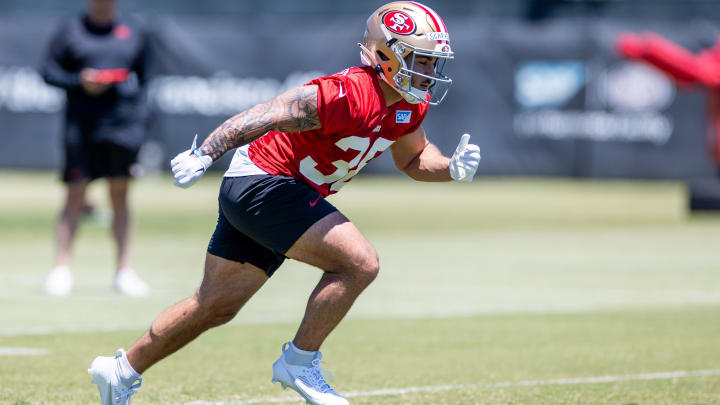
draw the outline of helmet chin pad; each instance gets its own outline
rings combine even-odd
[[[418,104],[422,102],[426,102],[429,97],[429,91],[422,90],[411,86],[409,91],[399,91],[400,95],[410,104]]]

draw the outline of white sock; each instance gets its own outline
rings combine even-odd
[[[310,365],[318,352],[316,351],[306,351],[298,348],[290,341],[290,349],[285,352],[286,360],[289,364],[298,365]]]
[[[118,367],[118,375],[123,385],[128,387],[137,380],[140,376],[132,367],[127,359],[126,353],[123,353],[122,356],[117,363]]]

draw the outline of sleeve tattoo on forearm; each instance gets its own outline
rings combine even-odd
[[[293,132],[313,130],[321,127],[317,109],[317,86],[302,86],[288,91],[265,103],[257,105],[230,118],[217,128],[208,136],[199,149],[202,153],[211,157],[216,160],[229,150],[245,145],[273,130],[285,132]]]

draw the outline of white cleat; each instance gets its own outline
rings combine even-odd
[[[45,282],[44,289],[47,294],[57,296],[66,296],[71,292],[73,284],[73,275],[67,266],[57,266],[51,270]]]
[[[122,356],[123,350],[120,348],[114,357],[97,357],[92,363],[87,372],[93,376],[92,383],[98,386],[101,399],[103,405],[130,405],[130,398],[136,391],[141,386],[142,378],[138,378],[132,385],[128,386],[123,385],[116,372],[118,359]]]
[[[288,364],[285,358],[285,354],[289,346],[289,342],[283,345],[282,349],[283,353],[280,357],[273,365],[273,383],[279,382],[283,389],[290,388],[294,390],[304,397],[307,403],[315,405],[349,405],[348,401],[332,389],[325,379],[325,374],[332,379],[331,373],[320,368],[322,354],[318,352],[310,367]]]
[[[147,296],[150,292],[150,286],[142,280],[132,268],[126,268],[118,271],[115,277],[114,286],[117,291],[125,295],[138,297],[143,296]]]

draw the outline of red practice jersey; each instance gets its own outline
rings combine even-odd
[[[416,130],[421,124],[427,112],[428,104],[411,104],[402,99],[387,109],[378,76],[371,67],[353,67],[333,75],[314,79],[306,85],[318,85],[318,114],[322,128],[318,130],[288,133],[272,131],[252,142],[247,153],[255,165],[270,174],[290,176],[304,180],[324,197],[336,192],[370,161],[379,155],[400,137]]]

